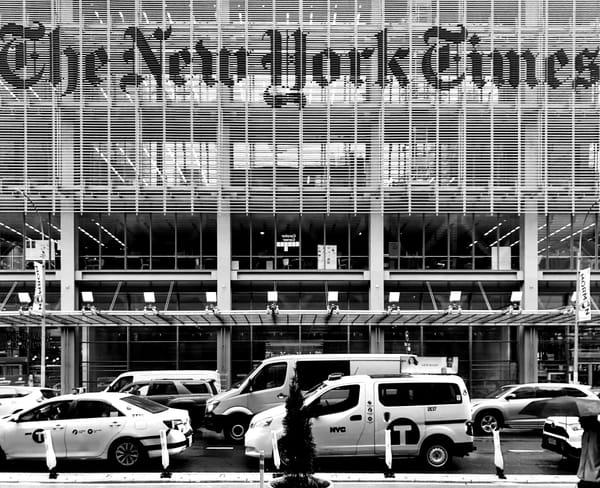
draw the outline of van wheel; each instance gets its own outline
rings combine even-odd
[[[426,442],[421,451],[422,460],[428,468],[432,468],[437,470],[445,468],[450,462],[452,457],[450,451],[450,445],[449,441],[442,439],[437,439]]]
[[[501,415],[497,412],[492,410],[488,410],[480,413],[476,416],[474,428],[477,435],[492,435],[492,432],[500,428],[502,424],[502,419]]]
[[[224,432],[225,438],[232,442],[241,443],[244,441],[244,437],[248,429],[249,423],[250,420],[248,416],[239,414],[237,415],[233,415],[226,425]]]

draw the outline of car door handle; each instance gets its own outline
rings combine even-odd
[[[117,422],[114,422],[108,425],[111,427],[117,427],[121,426],[121,423]]]
[[[53,430],[64,430],[64,426],[63,426],[59,424],[55,425],[52,429]]]
[[[360,415],[355,415],[351,416],[349,420],[352,421],[358,421],[362,420],[362,416]]]
[[[288,396],[282,393],[278,394],[277,397],[279,399],[283,399],[287,397]]]

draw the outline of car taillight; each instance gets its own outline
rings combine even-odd
[[[468,421],[465,423],[466,427],[466,434],[472,436],[473,436],[473,423],[472,421]]]
[[[170,429],[177,429],[181,430],[181,429],[185,428],[185,422],[181,420],[164,420],[163,423]]]

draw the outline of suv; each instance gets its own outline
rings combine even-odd
[[[19,386],[0,386],[0,416],[11,414],[17,411],[23,410],[34,406],[46,400],[54,397],[60,394],[60,391],[48,388]]]
[[[121,389],[121,392],[142,396],[171,408],[175,408],[187,410],[190,416],[192,427],[198,429],[203,421],[207,399],[215,395],[217,391],[214,381],[177,379],[170,380],[145,380],[133,382]]]
[[[520,411],[532,401],[560,396],[586,397],[598,399],[589,386],[585,385],[560,383],[529,383],[527,384],[516,384],[503,386],[482,399],[472,399],[471,410],[471,416],[474,422],[475,433],[481,435],[489,435],[498,427],[530,429],[534,428],[542,428],[546,418],[538,418],[527,415],[521,415]]]

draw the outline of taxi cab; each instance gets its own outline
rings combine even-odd
[[[311,418],[312,433],[317,457],[361,456],[382,458],[385,454],[385,431],[390,430],[392,458],[419,457],[427,468],[440,469],[448,466],[453,456],[465,456],[474,450],[469,396],[463,380],[457,375],[406,375],[397,376],[360,375],[344,377],[333,376],[306,394],[303,408]],[[277,440],[284,434],[283,422],[286,412],[284,404],[255,415],[245,436],[245,455],[256,459],[262,452],[267,460],[273,459],[272,437],[274,432]]]
[[[164,429],[167,433],[167,446],[170,455],[179,454],[192,445],[192,432],[188,411],[169,408],[144,398],[127,394],[100,392],[57,396],[37,406],[0,419],[0,457],[4,459],[45,459],[46,453],[43,432],[47,429],[51,434],[52,443],[57,459],[79,460],[84,459],[108,459],[118,467],[127,469],[137,467],[146,459],[161,457],[160,431]]]

